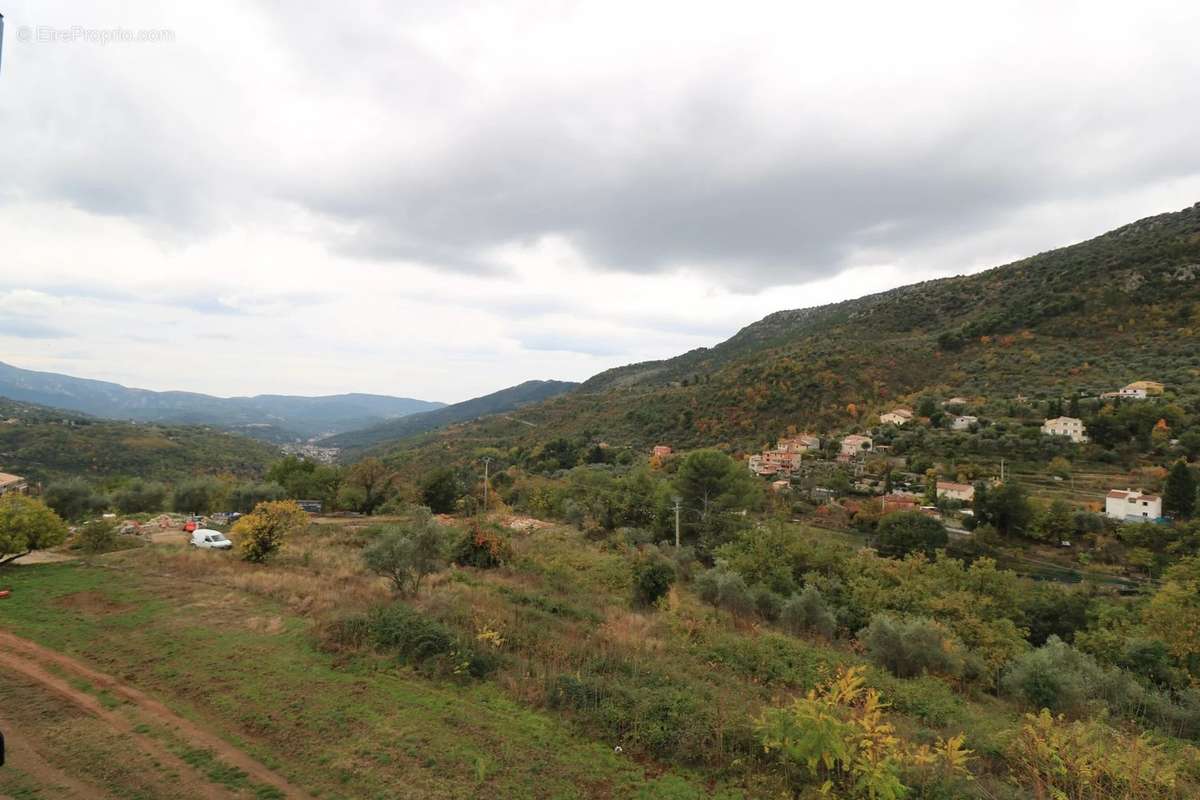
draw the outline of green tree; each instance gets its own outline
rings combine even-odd
[[[1036,513],[1032,529],[1040,540],[1056,543],[1070,539],[1075,529],[1075,523],[1073,511],[1069,503],[1061,499],[1056,499],[1049,504],[1043,507]]]
[[[0,567],[36,550],[55,546],[63,542],[67,534],[67,526],[56,513],[39,500],[15,493],[8,493],[0,497]]]
[[[88,521],[76,532],[76,540],[83,551],[90,556],[111,551],[115,548],[117,540],[117,529],[115,523],[108,519],[99,518]]]
[[[435,513],[450,513],[454,512],[458,500],[461,495],[459,483],[454,471],[449,468],[442,468],[434,471],[428,475],[421,485],[421,491],[422,501]]]
[[[633,565],[633,586],[634,604],[639,607],[650,608],[669,592],[676,579],[676,570],[671,562],[659,555],[652,555],[638,558]]]
[[[1025,534],[1033,517],[1033,511],[1023,487],[1012,481],[1000,485],[987,493],[986,521],[993,525],[1002,534],[1008,536],[1020,536]]]
[[[217,479],[208,477],[187,480],[182,482],[175,487],[172,498],[172,505],[175,512],[194,514],[210,514],[217,510],[225,496],[225,487]]]
[[[243,559],[252,562],[264,562],[279,549],[285,538],[308,525],[308,515],[293,501],[271,501],[259,504],[251,513],[239,519],[231,530],[230,535]]]
[[[419,593],[421,583],[426,576],[439,570],[445,563],[446,540],[443,530],[428,510],[421,508],[411,513],[403,523],[385,526],[364,550],[362,555],[364,562],[369,569],[388,578],[397,592],[411,596]]]
[[[880,552],[889,556],[900,558],[914,552],[920,552],[932,557],[937,550],[945,547],[948,542],[948,534],[943,524],[938,520],[922,512],[910,511],[898,511],[886,515],[880,519],[877,529],[877,548]]]
[[[63,519],[76,521],[103,510],[108,504],[107,499],[100,495],[83,479],[75,478],[51,484],[44,493],[44,502]]]
[[[361,502],[359,510],[370,515],[396,492],[397,473],[377,458],[370,457],[356,463],[350,468],[345,478],[344,485],[360,491]]]
[[[743,465],[720,451],[707,449],[690,452],[681,462],[675,480],[675,488],[680,497],[683,510],[683,525],[691,539],[700,541],[704,548],[709,550],[728,540],[742,525],[736,514],[759,506],[762,496],[762,486]]]
[[[228,504],[232,510],[242,513],[247,513],[253,510],[259,503],[283,499],[287,494],[286,490],[279,484],[269,482],[265,483],[246,483],[237,485],[230,490]]]
[[[870,625],[857,634],[871,659],[899,677],[913,677],[929,671],[953,676],[961,672],[963,663],[958,644],[947,630],[938,623],[926,618],[899,620],[889,615],[879,614],[872,618]]]
[[[836,619],[817,587],[808,585],[798,594],[791,597],[784,603],[781,613],[781,622],[792,633],[815,632],[827,638],[832,637],[836,627]]]
[[[130,514],[163,510],[166,505],[166,487],[160,483],[134,479],[123,486],[113,494],[113,503],[118,510],[125,514]]]
[[[1197,482],[1193,472],[1184,461],[1180,460],[1173,465],[1166,479],[1164,496],[1163,500],[1164,512],[1181,519],[1187,519],[1191,517],[1195,510],[1197,496]]]

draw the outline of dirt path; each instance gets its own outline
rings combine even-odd
[[[19,673],[61,696],[105,722],[119,732],[130,736],[142,750],[164,763],[176,766],[181,778],[181,796],[223,800],[231,795],[225,788],[209,782],[181,759],[156,740],[137,731],[138,726],[126,715],[107,708],[93,695],[77,688],[48,670],[49,665],[85,680],[98,689],[105,690],[129,704],[123,708],[134,717],[166,727],[191,747],[211,751],[221,762],[244,771],[252,782],[276,788],[287,797],[299,800],[315,800],[311,796],[225,741],[172,711],[164,705],[136,689],[128,686],[69,657],[4,631],[0,631],[0,667]]]

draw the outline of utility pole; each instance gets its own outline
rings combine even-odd
[[[674,496],[675,526],[675,546],[677,550],[680,548],[681,542],[680,524],[681,508],[681,504],[682,498],[678,496]]]
[[[488,508],[489,478],[489,469],[491,458],[489,457],[483,457],[483,462],[485,467],[484,482],[484,494],[483,513],[486,515]]]

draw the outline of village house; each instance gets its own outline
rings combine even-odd
[[[961,483],[945,481],[938,481],[936,484],[936,491],[937,497],[968,502],[973,502],[975,494],[974,485]]]
[[[905,408],[896,408],[891,411],[880,415],[880,422],[884,424],[889,424],[901,426],[911,421],[913,417],[913,412]]]
[[[1126,490],[1112,490],[1107,493],[1105,505],[1105,514],[1110,518],[1122,521],[1135,520],[1153,521],[1162,517],[1162,501],[1160,497],[1139,492],[1131,489]]]
[[[783,452],[796,453],[812,452],[820,450],[821,440],[818,436],[809,433],[805,433],[792,437],[780,438],[777,443],[776,449]]]
[[[1153,395],[1161,395],[1163,391],[1163,384],[1151,381],[1138,381],[1127,385],[1116,391],[1101,394],[1102,399],[1144,400]]]
[[[840,450],[837,460],[845,462],[853,459],[866,452],[871,450],[873,442],[870,437],[858,434],[850,434],[842,439],[840,445]]]
[[[946,407],[958,405],[959,406],[964,406],[968,404],[968,400],[960,396],[956,396],[943,401],[941,406]]]
[[[1046,419],[1041,429],[1043,434],[1069,437],[1072,442],[1079,443],[1087,442],[1086,429],[1081,419],[1063,416],[1052,419]]]
[[[670,446],[662,445],[655,445],[652,450],[652,457],[656,459],[662,459],[671,456],[673,452],[672,448]]]
[[[28,485],[26,480],[20,476],[4,473],[0,473],[0,496],[11,492],[24,493],[28,491]]]
[[[969,430],[971,426],[978,423],[978,417],[969,415],[952,415],[950,419],[950,428],[955,431],[964,431]]]
[[[1123,389],[1127,390],[1138,391],[1143,391],[1148,395],[1155,396],[1163,394],[1165,388],[1164,384],[1154,381],[1144,380],[1140,380],[1129,384]]]

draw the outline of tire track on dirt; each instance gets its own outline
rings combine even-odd
[[[273,787],[293,800],[316,800],[313,796],[293,785],[289,781],[215,735],[179,715],[138,689],[129,686],[70,657],[0,629],[0,665],[19,673],[62,696],[121,732],[130,735],[143,750],[166,763],[178,766],[181,775],[193,775],[195,769],[154,739],[136,732],[134,724],[121,714],[107,708],[95,697],[45,669],[41,664],[50,664],[86,680],[92,685],[126,701],[137,715],[165,726],[193,747],[211,751],[221,761],[246,773],[250,781]],[[224,800],[230,796],[225,790],[205,781],[197,780],[184,795]]]

